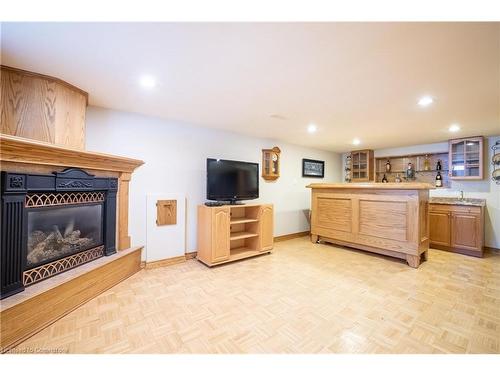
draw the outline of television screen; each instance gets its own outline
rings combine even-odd
[[[216,159],[207,159],[207,199],[211,200],[230,201],[253,199],[259,198],[259,168],[258,163],[253,163],[237,161]]]

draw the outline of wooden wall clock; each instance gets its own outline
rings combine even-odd
[[[266,180],[275,180],[279,178],[280,172],[280,155],[281,151],[278,147],[274,147],[271,149],[262,149],[262,177]]]

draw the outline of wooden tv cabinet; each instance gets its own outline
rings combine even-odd
[[[247,205],[228,205],[211,207],[203,205],[198,205],[198,246],[197,259],[208,266],[212,266],[246,258],[271,252],[273,245],[273,204],[249,204]]]

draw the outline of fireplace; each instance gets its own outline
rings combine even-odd
[[[103,256],[115,254],[117,178],[98,178],[80,169],[71,168],[48,175],[2,172],[1,232],[1,299],[19,292],[27,286]]]

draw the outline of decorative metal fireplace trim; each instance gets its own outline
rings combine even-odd
[[[105,193],[100,191],[98,192],[82,192],[60,193],[31,193],[26,195],[25,207],[41,207],[62,205],[87,203],[94,202],[105,202]]]
[[[116,237],[116,198],[118,183],[116,178],[96,177],[80,169],[70,168],[60,172],[56,172],[46,175],[2,172],[1,197],[1,238],[0,261],[1,265],[0,286],[0,297],[4,298],[22,291],[26,285],[25,281],[32,283],[40,280],[39,276],[24,279],[27,265],[28,210],[43,206],[73,205],[86,204],[93,202],[100,202],[103,206],[103,251],[106,256],[116,253],[115,241]],[[34,270],[98,248],[93,248],[32,269]],[[52,271],[39,274],[51,276],[64,271],[61,267],[56,268],[52,267]],[[65,262],[73,268],[85,262],[77,263],[74,258],[72,263]],[[80,260],[84,259],[93,260],[82,255]],[[97,252],[91,253],[95,256]]]
[[[24,286],[30,285],[42,280],[63,272],[101,257],[104,255],[104,247],[103,245],[74,254],[69,256],[31,269],[23,272],[23,282]]]

